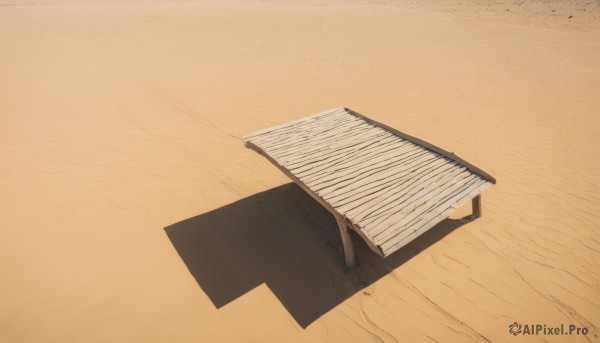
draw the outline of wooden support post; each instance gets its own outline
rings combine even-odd
[[[345,261],[346,268],[350,269],[354,267],[355,263],[354,250],[350,234],[347,227],[346,221],[344,217],[336,214],[335,216],[340,232],[343,245]]]
[[[480,218],[482,215],[481,196],[482,195],[478,195],[472,199],[472,219]]]

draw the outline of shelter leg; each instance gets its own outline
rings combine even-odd
[[[340,232],[344,250],[345,262],[346,268],[350,269],[354,267],[355,263],[354,250],[350,234],[347,227],[345,219],[341,216],[335,215],[336,220],[339,227]]]
[[[471,218],[474,219],[478,218],[482,216],[481,196],[482,195],[477,195],[476,197],[472,199],[472,213],[473,211]]]

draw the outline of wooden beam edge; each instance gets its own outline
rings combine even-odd
[[[496,179],[488,173],[466,161],[452,152],[447,151],[437,146],[415,137],[402,132],[387,125],[374,120],[348,108],[343,108],[348,112],[353,115],[382,128],[400,137],[438,153],[450,159],[459,163],[468,169],[494,184],[496,184]]]

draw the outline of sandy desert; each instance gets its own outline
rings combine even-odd
[[[87,1],[1,0],[0,11],[0,342],[600,342],[600,3],[596,0],[407,1],[302,0],[228,2],[157,0]],[[468,223],[460,219],[471,211],[470,204],[390,257],[381,260],[358,237],[354,237],[359,267],[344,272],[340,238],[333,217],[261,156],[243,146],[242,135],[338,106],[350,107],[388,125],[452,151],[493,175],[499,182],[483,194],[483,217]],[[588,335],[514,337],[508,329],[511,323],[586,326]]]

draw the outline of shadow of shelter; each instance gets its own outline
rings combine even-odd
[[[376,281],[462,225],[462,220],[446,219],[389,257],[383,259],[373,253],[359,236],[352,234],[358,267],[351,272],[344,271],[344,260],[341,240],[335,220],[331,214],[296,185],[290,183],[251,196],[214,210],[174,224],[164,228],[168,237],[190,272],[217,309],[224,306],[258,286],[265,283],[300,326],[304,328],[357,292]]]

